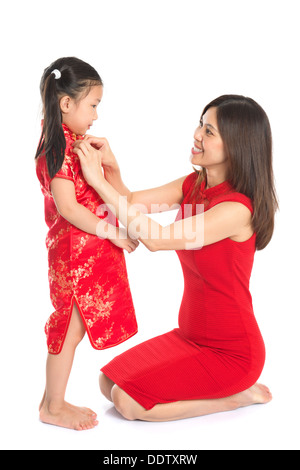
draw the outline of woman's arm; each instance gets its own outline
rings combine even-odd
[[[150,189],[148,189],[131,193],[131,197],[128,202],[139,207],[140,211],[144,213],[158,213],[177,209],[178,211],[183,199],[183,194],[182,185],[187,176],[185,176],[164,185]]]
[[[83,143],[75,150],[80,159],[82,169],[86,179],[106,203],[113,207],[118,218],[126,228],[130,236],[139,239],[150,251],[167,250],[180,250],[199,249],[205,245],[208,245],[229,237],[240,237],[242,233],[246,233],[251,225],[251,213],[246,207],[239,203],[231,202],[224,202],[204,213],[178,221],[168,226],[164,227],[141,212],[133,205],[129,203],[126,197],[122,196],[105,180],[101,170],[101,151],[96,151],[87,143]]]
[[[115,208],[116,215],[127,229],[130,237],[138,239],[151,251],[168,250],[191,250],[200,249],[204,246],[212,244],[227,238],[237,239],[237,241],[243,241],[247,239],[252,235],[251,222],[251,213],[248,208],[241,204],[236,202],[225,202],[218,205],[207,211],[194,216],[185,218],[165,227],[138,211],[136,207],[128,202],[124,197],[120,196],[117,192],[104,178],[103,181],[95,185],[94,188],[105,201]]]
[[[139,191],[131,192],[123,182],[120,169],[116,159],[108,143],[107,139],[90,136],[89,135],[84,138],[84,141],[89,143],[93,147],[101,151],[101,164],[103,168],[105,178],[119,194],[127,197],[129,203],[139,206],[139,210],[144,213],[157,213],[177,209],[181,203],[183,198],[182,185],[186,177],[186,176],[180,178],[167,184],[153,188]],[[74,143],[74,149],[83,141],[81,140]]]
[[[67,221],[81,230],[91,234],[96,235],[102,238],[109,239],[120,248],[125,249],[129,252],[134,251],[137,246],[137,242],[131,239],[126,235],[125,231],[108,223],[103,219],[99,218],[82,205],[78,203],[76,199],[75,188],[73,182],[66,179],[56,177],[51,181],[51,190],[57,209],[61,216],[67,220]]]

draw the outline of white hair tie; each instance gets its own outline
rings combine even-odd
[[[57,69],[55,69],[50,73],[55,75],[55,78],[56,80],[61,78],[61,72]]]

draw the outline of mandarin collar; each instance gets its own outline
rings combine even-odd
[[[82,135],[78,135],[74,133],[74,132],[70,130],[68,126],[63,123],[62,125],[65,135],[68,135],[71,139],[75,141],[75,140],[79,140],[83,138],[83,136]]]
[[[198,196],[199,196],[204,199],[211,199],[219,195],[230,191],[234,189],[232,187],[228,180],[225,181],[219,184],[209,188],[206,188],[207,181],[204,179],[201,184],[200,189]]]

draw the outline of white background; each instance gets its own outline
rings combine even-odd
[[[297,0],[224,1],[180,0],[35,1],[7,2],[1,12],[1,172],[1,367],[1,448],[6,449],[284,449],[299,448],[299,281],[299,224],[298,220],[299,164],[299,42]],[[244,94],[257,100],[269,114],[274,136],[274,167],[280,206],[273,241],[264,251],[257,253],[251,285],[256,316],[266,343],[267,359],[261,382],[269,386],[275,398],[271,404],[205,417],[170,423],[127,422],[120,417],[98,392],[98,375],[100,367],[122,351],[144,340],[175,328],[184,284],[177,255],[172,252],[149,253],[142,245],[133,255],[126,256],[129,276],[139,324],[139,334],[121,346],[101,352],[92,349],[86,337],[78,349],[66,397],[72,403],[93,408],[99,415],[99,426],[91,431],[77,432],[39,423],[37,408],[44,389],[46,348],[43,326],[52,310],[48,290],[43,199],[35,174],[34,156],[40,132],[41,113],[39,83],[44,68],[57,58],[73,55],[89,62],[98,70],[104,81],[104,98],[99,110],[99,119],[90,133],[107,137],[119,161],[125,183],[133,190],[157,186],[192,172],[189,157],[193,134],[204,106],[219,95],[227,93]],[[176,217],[173,213],[161,218],[163,224]]]

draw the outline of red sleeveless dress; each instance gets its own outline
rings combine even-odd
[[[155,404],[187,400],[224,398],[248,389],[256,382],[261,374],[265,360],[265,348],[261,334],[254,316],[249,285],[255,250],[255,233],[249,240],[239,243],[228,238],[197,250],[177,251],[184,273],[184,292],[179,314],[179,328],[138,345],[117,357],[102,369],[102,372],[146,409],[151,409]],[[252,203],[249,198],[237,192],[226,182],[205,190],[205,180],[197,194],[197,202],[192,196],[198,174],[194,173],[187,177],[183,184],[184,199],[177,220],[184,214],[184,204],[204,203],[204,210],[208,210],[217,204],[227,201],[235,201],[243,204],[253,213]]]
[[[85,232],[72,225],[58,213],[50,188],[51,180],[48,173],[45,155],[41,155],[37,160],[36,167],[37,176],[40,182],[45,204],[45,220],[49,229],[46,240],[46,245],[48,250],[50,297],[55,310],[48,319],[45,329],[47,338],[48,352],[52,354],[59,354],[63,346],[71,316],[73,304],[76,303],[93,348],[100,350],[114,346],[126,340],[137,332],[137,323],[127,273],[123,250],[107,240]],[[83,176],[78,156],[72,152],[72,143],[76,140],[81,138],[70,131],[67,126],[63,125],[66,142],[65,158],[62,167],[55,177],[69,180],[74,183],[77,201],[100,218],[106,218],[112,224],[118,225],[118,221],[104,204],[94,189],[87,184]]]

